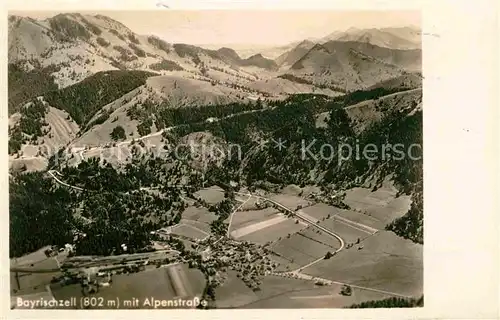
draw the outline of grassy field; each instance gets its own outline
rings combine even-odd
[[[62,273],[58,271],[54,272],[46,273],[27,273],[19,272],[18,275],[19,285],[16,279],[16,272],[10,272],[10,293],[16,295],[23,295],[45,292],[45,286],[49,284],[53,277],[58,276]],[[40,254],[30,254],[31,257],[21,260],[24,263],[17,267],[36,270],[58,269],[57,263],[54,258],[47,258],[42,252],[44,260],[37,260],[42,258]]]
[[[152,269],[133,274],[125,274],[113,276],[113,283],[108,287],[101,287],[97,294],[92,297],[103,297],[104,301],[118,298],[122,301],[134,298],[138,298],[141,304],[135,308],[142,307],[142,303],[146,298],[165,299],[175,299],[178,295],[177,290],[183,290],[182,295],[185,291],[191,296],[202,294],[205,283],[203,274],[198,269],[190,269],[185,265],[179,265],[170,271],[166,268],[162,268]],[[78,302],[82,295],[80,285],[74,285],[64,286],[56,285],[52,286],[52,291],[56,299],[68,299],[71,297],[76,297]],[[109,308],[109,306],[105,306],[102,308]]]
[[[311,204],[310,201],[306,200],[301,197],[293,195],[285,194],[268,194],[267,197],[291,209],[296,209],[299,205],[303,207],[307,207]]]
[[[329,247],[329,251],[333,251],[337,250],[340,246],[340,243],[338,239],[316,228],[311,226],[304,229],[299,232],[303,237],[311,239],[317,242],[319,242]]]
[[[210,225],[207,223],[197,221],[193,220],[186,219],[182,218],[180,222],[181,224],[188,225],[195,227],[207,233],[210,233]]]
[[[298,233],[296,233],[287,238],[285,238],[274,244],[271,249],[276,253],[293,263],[298,265],[298,267],[303,266],[323,256],[329,251],[334,251],[332,248],[322,243],[309,239]]]
[[[255,197],[253,197],[247,201],[246,200],[248,199],[248,196],[238,195],[234,198],[237,199],[239,201],[246,201],[242,206],[241,205],[240,211],[253,210],[259,210],[259,209],[256,204],[263,201]]]
[[[53,277],[61,276],[61,272],[43,273],[19,273],[18,275],[19,277],[20,289],[18,288],[15,273],[11,271],[10,276],[10,291],[11,295],[19,296],[24,295],[28,295],[38,293],[42,293],[46,291],[46,285],[49,285]]]
[[[223,200],[224,200],[224,192],[221,192],[219,187],[214,186],[209,188],[208,188],[197,191],[195,194],[196,197],[199,197],[205,201],[210,204],[215,204]]]
[[[277,266],[274,270],[277,272],[282,272],[294,270],[299,268],[301,266],[296,263],[291,263],[290,260],[284,258],[271,251],[270,253],[270,257],[273,262],[277,263]]]
[[[388,297],[388,295],[370,291],[353,288],[353,292],[351,296],[343,296],[339,294],[342,286],[336,284],[328,286],[317,286],[314,282],[297,279],[274,276],[266,276],[262,283],[260,291],[256,292],[258,298],[254,301],[243,306],[247,308],[255,309],[260,308],[340,308],[364,301],[382,299]]]
[[[307,207],[301,210],[302,211],[308,215],[315,218],[316,220],[320,220],[327,217],[329,215],[331,216],[342,213],[345,210],[335,207],[323,203],[319,203],[312,206],[308,207]]]
[[[250,224],[244,227],[235,230],[231,232],[231,238],[238,239],[250,234],[255,233],[286,221],[288,219],[283,215],[275,215],[277,216],[256,223]]]
[[[344,210],[336,217],[342,217],[350,220],[354,222],[362,224],[379,230],[383,230],[385,227],[385,223],[373,216],[370,216],[366,214],[350,210]]]
[[[217,308],[232,308],[251,303],[257,299],[256,294],[249,288],[245,285],[243,281],[239,279],[234,271],[228,271],[228,277],[223,284],[216,288],[215,292],[216,298],[216,302]]]
[[[246,286],[241,280],[236,277],[236,273],[231,271],[223,284],[216,289],[216,298],[217,308],[246,308],[250,309],[273,308],[342,308],[353,304],[371,300],[377,300],[390,297],[391,295],[357,288],[352,288],[352,296],[344,296],[339,294],[343,285],[337,284],[326,286],[318,286],[314,282],[299,279],[289,278],[271,275],[264,277],[260,286],[260,290],[254,292]]]
[[[271,308],[280,307],[265,302],[270,301],[275,301],[273,297],[286,297],[291,292],[303,290],[310,290],[316,287],[313,282],[270,275],[264,277],[260,286],[260,290],[254,292],[245,285],[241,280],[237,278],[235,272],[229,272],[229,276],[225,283],[216,289],[217,308],[233,308],[237,307],[252,308]],[[290,302],[289,298],[287,301]]]
[[[359,289],[353,288],[351,296],[344,296],[339,294],[342,286],[335,284],[328,286],[315,286],[312,282],[300,283],[302,280],[281,278],[283,282],[281,286],[286,286],[286,288],[280,288],[278,281],[272,280],[277,284],[275,294],[264,294],[256,301],[244,307],[255,309],[260,308],[342,308],[353,304],[371,300],[376,300],[386,298],[391,296],[385,294]],[[267,293],[264,288],[262,293]]]
[[[356,242],[358,238],[361,240],[371,235],[371,233],[366,231],[362,231],[362,229],[353,228],[353,227],[340,220],[336,220],[333,216],[332,218],[321,221],[320,225],[332,231],[340,236],[344,240],[346,244]],[[320,234],[324,232],[319,231]]]
[[[310,290],[316,288],[313,282],[304,280],[287,278],[271,275],[264,277],[261,287],[261,290],[257,292],[257,299],[251,303],[244,306],[246,308],[293,308],[294,303],[288,297],[295,292],[300,292],[304,290]]]
[[[233,231],[247,226],[252,224],[257,223],[276,217],[279,211],[273,208],[265,208],[267,209],[260,210],[238,211],[233,215],[230,231]]]
[[[195,240],[201,240],[209,236],[209,234],[196,229],[191,226],[187,224],[180,224],[172,228],[172,233],[178,235],[184,236]]]
[[[344,201],[347,204],[353,209],[361,211],[370,216],[372,216],[380,221],[385,225],[397,218],[405,214],[409,209],[411,202],[410,197],[404,195],[397,198],[394,190],[389,188],[383,187],[373,192],[369,189],[361,188],[355,188],[351,189],[346,192],[346,197]]]
[[[193,206],[186,208],[182,215],[184,219],[196,221],[204,223],[209,224],[214,221],[217,220],[217,216],[206,208],[202,207],[198,208],[194,206]]]
[[[29,267],[30,264],[33,264],[47,259],[47,257],[44,252],[46,249],[50,248],[50,246],[46,246],[36,251],[17,258],[12,258],[10,259],[10,263],[11,267]]]
[[[188,278],[187,274],[187,270],[180,263],[175,265],[167,266],[166,268],[169,279],[177,297],[190,297],[195,295],[192,285]]]
[[[165,268],[160,268],[141,272],[134,274],[125,274],[113,276],[113,283],[108,287],[103,287],[92,297],[101,297],[105,299],[115,299],[118,297],[121,301],[136,298],[142,300],[149,297],[154,297],[157,299],[173,299],[176,295],[172,282]],[[56,299],[68,299],[75,296],[78,302],[82,296],[81,288],[79,284],[66,286],[54,285],[52,291]]]
[[[286,237],[288,234],[292,234],[297,232],[303,228],[303,225],[299,224],[296,224],[294,219],[287,219],[281,222],[252,233],[247,234],[239,239],[239,240],[252,242],[260,244],[265,244],[266,242],[278,240],[280,238]]]
[[[327,279],[388,291],[405,295],[419,296],[423,291],[423,247],[408,240],[403,239],[389,232],[382,231],[362,241],[363,250],[358,250],[356,246],[342,251],[331,259],[321,261],[314,265],[303,270],[305,274],[322,277]]]

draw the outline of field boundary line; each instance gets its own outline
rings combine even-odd
[[[375,233],[379,231],[378,229],[374,228],[358,222],[353,221],[345,217],[341,216],[336,216],[333,218],[335,221],[335,218],[342,222],[344,222],[347,224],[352,224],[359,227],[360,228],[365,228],[367,232]]]
[[[182,223],[180,223],[172,227],[177,227],[184,226],[194,229],[208,236],[210,236],[210,234],[205,231],[200,229],[195,226],[188,224]]]
[[[236,212],[254,196],[250,195],[247,199],[238,206],[231,214],[229,220],[230,218],[228,225],[226,235],[227,238],[230,238],[230,229],[233,218]]]
[[[349,227],[371,235],[375,233],[377,232],[373,232],[373,233],[361,228],[359,228],[348,223],[348,222],[341,220],[337,220],[337,222],[339,222]]]

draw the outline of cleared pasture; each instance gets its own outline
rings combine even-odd
[[[220,191],[220,188],[216,186],[212,186],[212,187],[204,189],[202,189],[194,193],[196,197],[198,197],[210,204],[215,204],[225,199],[224,194],[224,192]]]
[[[321,257],[325,256],[328,251],[332,251],[332,248],[322,243],[310,239],[298,233],[296,233],[287,238],[282,239],[272,246],[271,250],[293,263],[303,266]]]
[[[21,295],[38,293],[46,291],[45,286],[49,284],[53,277],[61,276],[61,271],[54,271],[56,272],[40,273],[18,272],[16,278],[16,272],[10,272],[10,294]],[[23,260],[24,264],[17,267],[36,270],[58,270],[58,265],[54,258],[47,258],[44,253],[43,256],[46,258],[37,262],[34,261],[42,257],[38,255],[33,255],[31,258]],[[35,262],[33,263],[25,263],[27,262]]]
[[[361,211],[377,219],[386,225],[395,219],[404,215],[409,209],[411,202],[410,196],[402,195],[397,198],[394,189],[383,187],[373,192],[369,189],[361,188],[354,188],[347,191],[344,201],[347,204],[353,209]]]
[[[343,285],[335,284],[327,286],[314,286],[312,282],[304,284],[297,284],[290,282],[288,290],[282,288],[281,291],[273,295],[265,296],[245,307],[250,309],[259,308],[340,308],[348,307],[353,304],[373,300],[378,300],[391,297],[390,295],[356,288],[352,288],[352,296],[344,296],[339,294]],[[301,281],[294,279],[283,279],[289,281]]]
[[[280,238],[285,237],[289,234],[292,234],[297,232],[303,228],[303,225],[295,223],[295,219],[286,219],[286,220],[268,227],[264,229],[246,235],[240,238],[239,240],[247,241],[259,244],[264,244],[270,241],[274,241]]]
[[[210,225],[206,223],[193,220],[185,219],[181,219],[180,223],[185,225],[189,225],[201,230],[202,230],[207,233],[210,233],[211,231]]]
[[[339,284],[334,284],[329,286],[317,288],[310,290],[291,293],[289,298],[295,303],[297,303],[307,308],[342,308],[350,306],[350,305],[372,300],[379,300],[391,297],[391,295],[357,288],[352,288],[352,292],[351,296],[344,296],[339,294],[343,285]]]
[[[304,208],[301,211],[312,217],[313,217],[317,220],[320,220],[327,217],[328,215],[332,216],[343,213],[346,210],[332,206],[322,203],[317,203],[317,204]]]
[[[138,298],[142,301],[146,298],[153,297],[156,299],[173,299],[176,295],[172,282],[165,268],[146,270],[135,274],[128,274],[114,275],[112,284],[108,287],[101,287],[97,293],[92,296],[97,297],[101,297],[105,300],[110,299],[114,300],[118,297],[122,302],[126,299]],[[69,299],[76,296],[78,302],[82,296],[80,284],[66,286],[52,285],[52,291],[56,299]],[[135,308],[144,307],[141,305]]]
[[[232,222],[231,223],[230,230],[235,230],[252,224],[257,223],[276,217],[279,211],[273,208],[265,208],[267,209],[258,210],[238,211],[233,214]]]
[[[350,210],[345,210],[340,213],[340,214],[335,217],[337,218],[342,217],[347,219],[356,223],[362,224],[366,226],[380,230],[384,229],[386,224],[373,216],[370,216],[366,214]]]
[[[376,233],[379,229],[374,228],[364,224],[350,220],[340,215],[338,215],[331,218],[335,221],[337,221],[343,224],[350,226],[355,229],[366,232],[367,233],[372,233],[370,234]]]
[[[42,293],[46,291],[46,286],[49,285],[53,277],[57,277],[61,275],[61,272],[41,273],[18,273],[19,285],[17,281],[15,272],[10,272],[10,293],[17,296],[33,294],[38,293]]]
[[[203,207],[197,208],[199,207],[192,206],[187,208],[186,208],[182,215],[183,219],[191,220],[204,223],[209,224],[214,221],[217,220],[217,216],[212,212],[210,212],[207,208]]]
[[[340,236],[344,240],[346,244],[356,242],[358,238],[362,240],[372,235],[371,233],[360,229],[354,228],[350,225],[342,221],[331,218],[320,222],[320,225],[332,231]],[[321,235],[324,231],[318,230]]]
[[[303,273],[328,279],[365,287],[388,291],[399,294],[413,296],[420,296],[423,292],[423,246],[414,243],[399,237],[390,232],[382,231],[362,241],[363,249],[359,251],[356,246],[340,252],[334,257],[328,260],[323,260],[303,270]]]
[[[231,232],[231,236],[235,239],[238,239],[245,236],[246,235],[250,234],[255,233],[263,229],[265,229],[277,224],[279,224],[287,220],[286,216],[280,215],[279,215],[263,221],[261,221],[257,223],[251,224]]]
[[[313,241],[318,242],[326,246],[327,246],[329,251],[336,251],[339,247],[340,249],[340,243],[338,239],[320,230],[315,227],[310,226],[298,232],[303,237],[310,239]]]
[[[200,231],[187,224],[180,224],[172,228],[172,234],[188,237],[188,238],[196,240],[201,240],[206,238],[209,234]]]
[[[235,273],[230,272],[229,277],[224,284],[216,289],[217,308],[232,308],[236,307],[253,308],[259,308],[264,305],[267,308],[275,308],[274,304],[268,304],[267,301],[276,301],[274,297],[285,297],[291,292],[303,290],[310,290],[316,287],[313,282],[297,279],[287,278],[278,276],[270,275],[264,277],[258,291],[254,292],[246,286],[240,279],[236,278]],[[292,307],[289,304],[288,308]],[[282,307],[286,307],[284,304]]]
[[[133,274],[128,274],[114,275],[112,284],[108,287],[101,287],[94,297],[103,297],[104,301],[119,298],[122,302],[126,299],[138,298],[142,303],[146,298],[165,299],[174,299],[180,294],[176,292],[176,287],[189,292],[190,296],[201,296],[205,283],[204,275],[198,269],[190,269],[185,265],[178,265],[174,271],[169,272],[168,268],[156,268]],[[78,302],[82,296],[80,284],[66,286],[52,285],[52,291],[56,299],[68,299],[71,297],[76,297]],[[147,308],[149,307],[140,305],[132,308]],[[175,278],[171,277],[174,272],[176,274]]]
[[[246,286],[244,282],[236,276],[237,273],[233,271],[228,271],[228,278],[219,286],[215,290],[216,302],[217,308],[231,308],[240,306],[248,304],[258,299],[256,295],[250,288]]]
[[[10,259],[10,263],[11,267],[18,267],[22,266],[27,267],[31,264],[33,264],[48,259],[44,252],[45,250],[50,248],[50,246],[46,246],[34,252],[25,255],[20,257]]]
[[[182,265],[178,264],[174,265],[166,266],[167,273],[177,297],[188,297],[193,295],[190,282],[187,277],[186,273]]]
[[[306,207],[311,205],[311,202],[301,197],[295,195],[283,194],[268,194],[267,197],[289,208],[294,210],[299,206]]]

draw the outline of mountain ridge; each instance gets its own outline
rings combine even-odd
[[[244,59],[232,48],[224,47],[214,50],[183,43],[170,43],[154,35],[138,35],[121,23],[103,15],[85,15],[78,13],[68,13],[41,20],[9,15],[9,113],[19,116],[16,112],[38,97],[44,99],[48,107],[67,112],[68,121],[78,123],[81,135],[93,130],[96,141],[109,144],[109,131],[119,123],[126,127],[126,134],[137,139],[147,133],[159,130],[149,102],[159,103],[163,109],[191,106],[221,105],[261,100],[277,101],[285,99],[293,94],[316,93],[333,97],[358,90],[374,88],[378,85],[396,88],[401,86],[418,84],[418,80],[408,76],[419,70],[421,50],[400,50],[381,47],[367,42],[343,41],[314,42],[308,39],[293,43],[294,47],[288,46],[289,50],[273,60],[258,52]],[[94,100],[82,97],[92,93],[108,74],[110,88],[103,87],[100,92],[110,92],[111,100]],[[87,134],[82,143],[91,144],[92,135]],[[131,121],[130,114],[140,114],[138,121]],[[118,89],[123,80],[133,85]],[[40,126],[36,119],[33,125],[38,130]],[[42,135],[36,143],[48,138]],[[121,73],[121,78],[111,75]]]

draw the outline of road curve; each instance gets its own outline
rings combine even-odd
[[[344,240],[340,236],[336,234],[332,231],[303,216],[299,213],[293,210],[274,200],[260,196],[251,194],[252,193],[235,192],[236,194],[243,195],[249,197],[246,201],[239,206],[235,211],[236,211],[248,201],[251,197],[255,197],[272,203],[279,207],[309,224],[317,228],[334,237],[339,241],[341,245],[335,252],[336,253],[340,252],[344,248],[345,244]],[[54,170],[49,170],[48,173],[59,183],[63,185],[80,191],[84,191],[85,189],[78,187],[70,185],[62,181],[54,175],[54,172],[59,175],[62,175],[58,171]],[[227,236],[229,236],[229,227],[228,232]],[[225,190],[219,189],[223,192]]]
[[[293,210],[274,200],[260,196],[251,194],[249,193],[235,192],[236,194],[248,196],[253,196],[260,199],[271,202],[281,208],[304,221],[309,224],[312,225],[317,228],[334,237],[339,241],[341,245],[340,248],[335,251],[335,253],[337,253],[343,249],[345,245],[344,241],[341,237],[330,230],[303,216]]]
[[[250,197],[243,202],[231,213],[229,222],[228,224],[226,237],[229,238],[230,238],[230,227],[235,213],[243,207],[252,197],[251,195]]]
[[[84,189],[79,187],[73,186],[66,183],[61,180],[54,175],[54,172],[58,174],[58,175],[62,175],[57,171],[53,170],[49,170],[48,172],[52,177],[52,178],[60,184],[70,188],[72,188],[79,191],[84,191]]]

